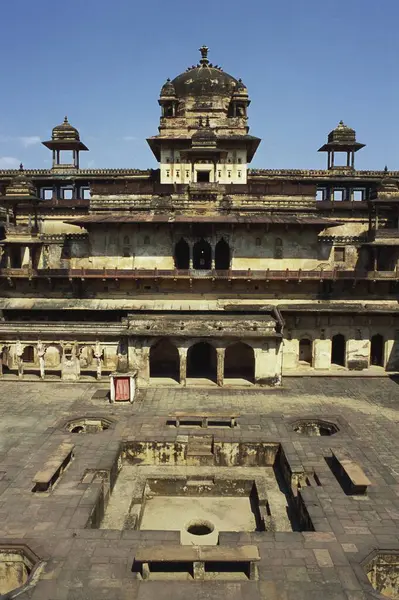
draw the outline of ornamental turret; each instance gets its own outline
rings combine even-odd
[[[64,122],[52,129],[52,139],[41,143],[45,146],[53,151],[53,159],[52,164],[55,169],[79,169],[79,155],[80,151],[88,151],[88,149],[80,140],[80,135],[78,130],[70,124],[67,117],[65,117]],[[67,158],[67,152],[71,155]]]

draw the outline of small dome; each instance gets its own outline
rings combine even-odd
[[[18,174],[14,177],[6,188],[5,193],[6,197],[15,198],[19,198],[23,197],[30,198],[36,198],[37,193],[34,185],[31,179],[26,176],[22,163],[21,162],[20,168]]]
[[[160,97],[171,96],[175,96],[176,92],[173,84],[170,80],[169,77],[161,89]]]
[[[208,52],[208,48],[204,45],[200,50],[202,57],[199,64],[191,67],[185,72],[173,79],[172,83],[178,97],[195,96],[210,96],[215,95],[230,96],[239,84],[238,80],[223,71],[220,67],[212,65],[207,58]]]
[[[240,78],[238,81],[238,83],[234,91],[234,94],[237,95],[248,95],[248,91],[245,85]]]
[[[70,124],[66,115],[63,123],[53,128],[52,133],[52,140],[72,141],[80,141],[79,131]]]
[[[341,120],[336,128],[329,133],[328,138],[328,142],[352,143],[356,141],[356,131],[344,124],[345,123]]]
[[[389,177],[384,177],[386,178],[382,179],[378,187],[378,191],[380,195],[382,193],[385,194],[398,194],[399,190],[397,181]]]

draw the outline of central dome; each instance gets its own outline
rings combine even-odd
[[[200,50],[202,57],[200,63],[196,66],[191,67],[185,72],[179,75],[171,82],[175,90],[177,97],[196,96],[231,95],[239,84],[238,80],[223,71],[221,68],[211,64],[207,58],[208,48],[204,46]]]

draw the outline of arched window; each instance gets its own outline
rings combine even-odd
[[[175,267],[178,269],[189,269],[189,246],[187,242],[182,238],[175,244]]]
[[[277,238],[275,239],[274,250],[274,258],[277,259],[282,259],[283,257],[283,241],[281,238]]]
[[[128,235],[125,235],[123,239],[123,245],[125,246],[129,246],[130,244],[130,239]]]
[[[341,366],[345,366],[346,343],[345,338],[342,334],[337,334],[332,337],[331,358],[331,363],[337,365]]]
[[[22,356],[22,361],[25,363],[33,363],[34,361],[34,347],[32,346],[25,346]]]
[[[211,269],[211,247],[209,243],[202,238],[202,239],[195,243],[193,249],[193,265],[194,269],[203,269],[207,270]]]
[[[255,360],[253,348],[247,344],[242,342],[237,342],[228,346],[225,352],[224,367],[224,378],[235,378],[246,379],[253,382],[255,377]]]
[[[218,270],[228,270],[230,266],[230,248],[228,243],[222,237],[218,242],[215,247],[215,268]]]
[[[152,346],[150,350],[150,377],[162,377],[175,379],[176,381],[180,380],[179,374],[180,366],[179,354],[177,349],[168,339],[161,339]]]

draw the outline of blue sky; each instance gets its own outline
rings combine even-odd
[[[66,0],[62,2],[54,0],[3,0],[1,14],[2,32],[0,42],[2,92],[0,96],[0,168],[12,168],[22,161],[26,168],[47,168],[50,164],[50,153],[39,141],[49,139],[52,127],[62,121],[66,113],[91,151],[82,155],[81,167],[157,167],[144,139],[157,133],[159,115],[158,96],[162,84],[199,60],[199,46],[206,44],[210,49],[210,60],[246,83],[252,101],[249,111],[251,133],[263,139],[251,166],[262,168],[324,168],[326,157],[316,151],[341,118],[357,131],[358,140],[368,146],[357,154],[357,169],[399,169],[399,37],[396,30],[399,17],[399,0],[204,0],[197,2],[178,0]]]

